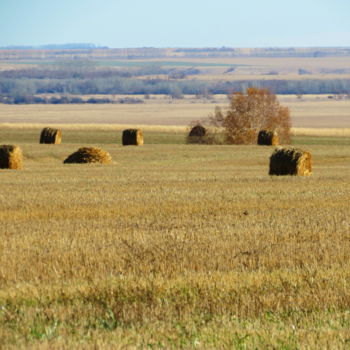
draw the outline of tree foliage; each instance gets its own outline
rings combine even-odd
[[[285,143],[290,143],[290,129],[291,125],[289,109],[280,105],[275,94],[271,93],[268,89],[261,89],[252,87],[247,89],[246,93],[236,92],[230,96],[230,103],[227,111],[223,112],[221,108],[216,107],[215,112],[211,119],[212,124],[218,127],[224,127],[225,141],[231,144],[247,144],[256,143],[258,132],[263,129],[270,130],[275,130],[278,134],[280,142]]]

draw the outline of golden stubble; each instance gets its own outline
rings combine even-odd
[[[181,335],[174,323],[181,323],[187,332],[197,326],[198,341],[220,345],[231,339],[229,330],[233,326],[241,337],[248,331],[239,320],[248,320],[256,330],[250,332],[252,344],[278,344],[278,339],[291,335],[289,329],[282,330],[285,325],[297,321],[291,316],[284,321],[279,318],[280,328],[259,318],[267,313],[274,315],[298,314],[305,329],[313,322],[307,315],[325,320],[330,309],[337,315],[350,306],[348,297],[350,224],[349,219],[350,178],[349,145],[304,146],[314,155],[314,174],[310,177],[268,177],[269,157],[275,147],[243,146],[164,145],[146,145],[142,147],[123,147],[119,144],[104,144],[103,148],[111,154],[115,163],[105,166],[96,164],[63,165],[63,158],[76,149],[76,144],[63,144],[56,146],[20,143],[24,151],[24,169],[20,172],[1,171],[0,194],[0,275],[1,333],[6,342],[25,346],[37,344],[33,329],[43,333],[42,348],[53,331],[53,344],[78,346],[76,339],[80,339],[87,347],[123,344],[126,336],[136,348],[146,340],[162,339],[169,347],[178,348],[182,338],[192,347],[189,333]],[[304,344],[342,344],[337,333],[326,337],[324,332],[332,332],[332,327],[305,338],[303,330],[297,330],[296,339]],[[113,319],[117,322],[113,333],[102,332],[100,327],[108,328]],[[265,333],[268,323],[273,338]]]

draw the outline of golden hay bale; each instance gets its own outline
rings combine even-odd
[[[275,149],[270,158],[270,164],[269,175],[299,175],[303,176],[307,175],[311,175],[312,171],[312,158],[310,153],[296,148],[284,148],[280,147]]]
[[[262,130],[258,133],[258,142],[257,140],[258,145],[270,145],[277,146],[279,143],[278,135],[276,131]]]
[[[112,162],[112,159],[109,153],[99,148],[91,147],[84,147],[80,148],[75,152],[68,156],[63,162],[67,164],[72,163],[97,163],[108,164]]]
[[[61,130],[51,128],[47,127],[42,130],[40,137],[40,144],[61,144],[62,134]]]
[[[141,130],[139,129],[127,129],[123,131],[122,138],[122,144],[125,145],[143,145],[144,143],[143,135]]]
[[[11,145],[1,145],[0,148],[0,168],[5,169],[21,169],[22,167],[23,162],[23,158],[21,149],[17,146]]]

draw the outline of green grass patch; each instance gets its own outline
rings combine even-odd
[[[350,138],[348,137],[326,137],[322,136],[318,137],[314,136],[294,136],[292,139],[292,144],[295,145],[350,145]]]
[[[112,143],[121,144],[122,142],[122,131],[105,130],[62,130],[62,143],[77,144],[114,144]],[[0,132],[0,139],[1,144],[15,144],[19,142],[28,143],[39,143],[39,141],[41,130],[37,129],[2,129]],[[186,133],[158,132],[143,132],[145,144],[185,144],[186,140]]]
[[[122,135],[122,131],[104,130],[62,130],[62,143],[77,144],[121,144]],[[28,143],[38,143],[39,141],[41,129],[2,129],[0,132],[0,140],[1,144],[11,144],[19,142]],[[187,134],[183,132],[171,132],[145,131],[143,132],[145,144],[186,144],[186,138]],[[304,136],[294,136],[292,139],[292,145],[350,145],[350,138],[346,137],[326,137]]]

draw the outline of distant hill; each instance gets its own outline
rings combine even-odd
[[[315,47],[295,48],[291,47],[279,48],[237,48],[225,47],[217,48],[213,47],[201,48],[158,48],[152,47],[130,48],[111,48],[99,46],[89,43],[70,43],[61,45],[51,44],[38,47],[28,46],[9,46],[4,48],[0,48],[0,60],[12,60],[35,59],[43,60],[48,59],[130,59],[180,58],[225,58],[248,57],[345,57],[350,56],[350,47]]]
[[[236,48],[223,47],[219,48],[179,48],[174,51],[188,56],[197,57],[319,57],[342,56],[350,56],[350,47],[306,47],[302,48],[294,47],[278,47],[256,48]]]

